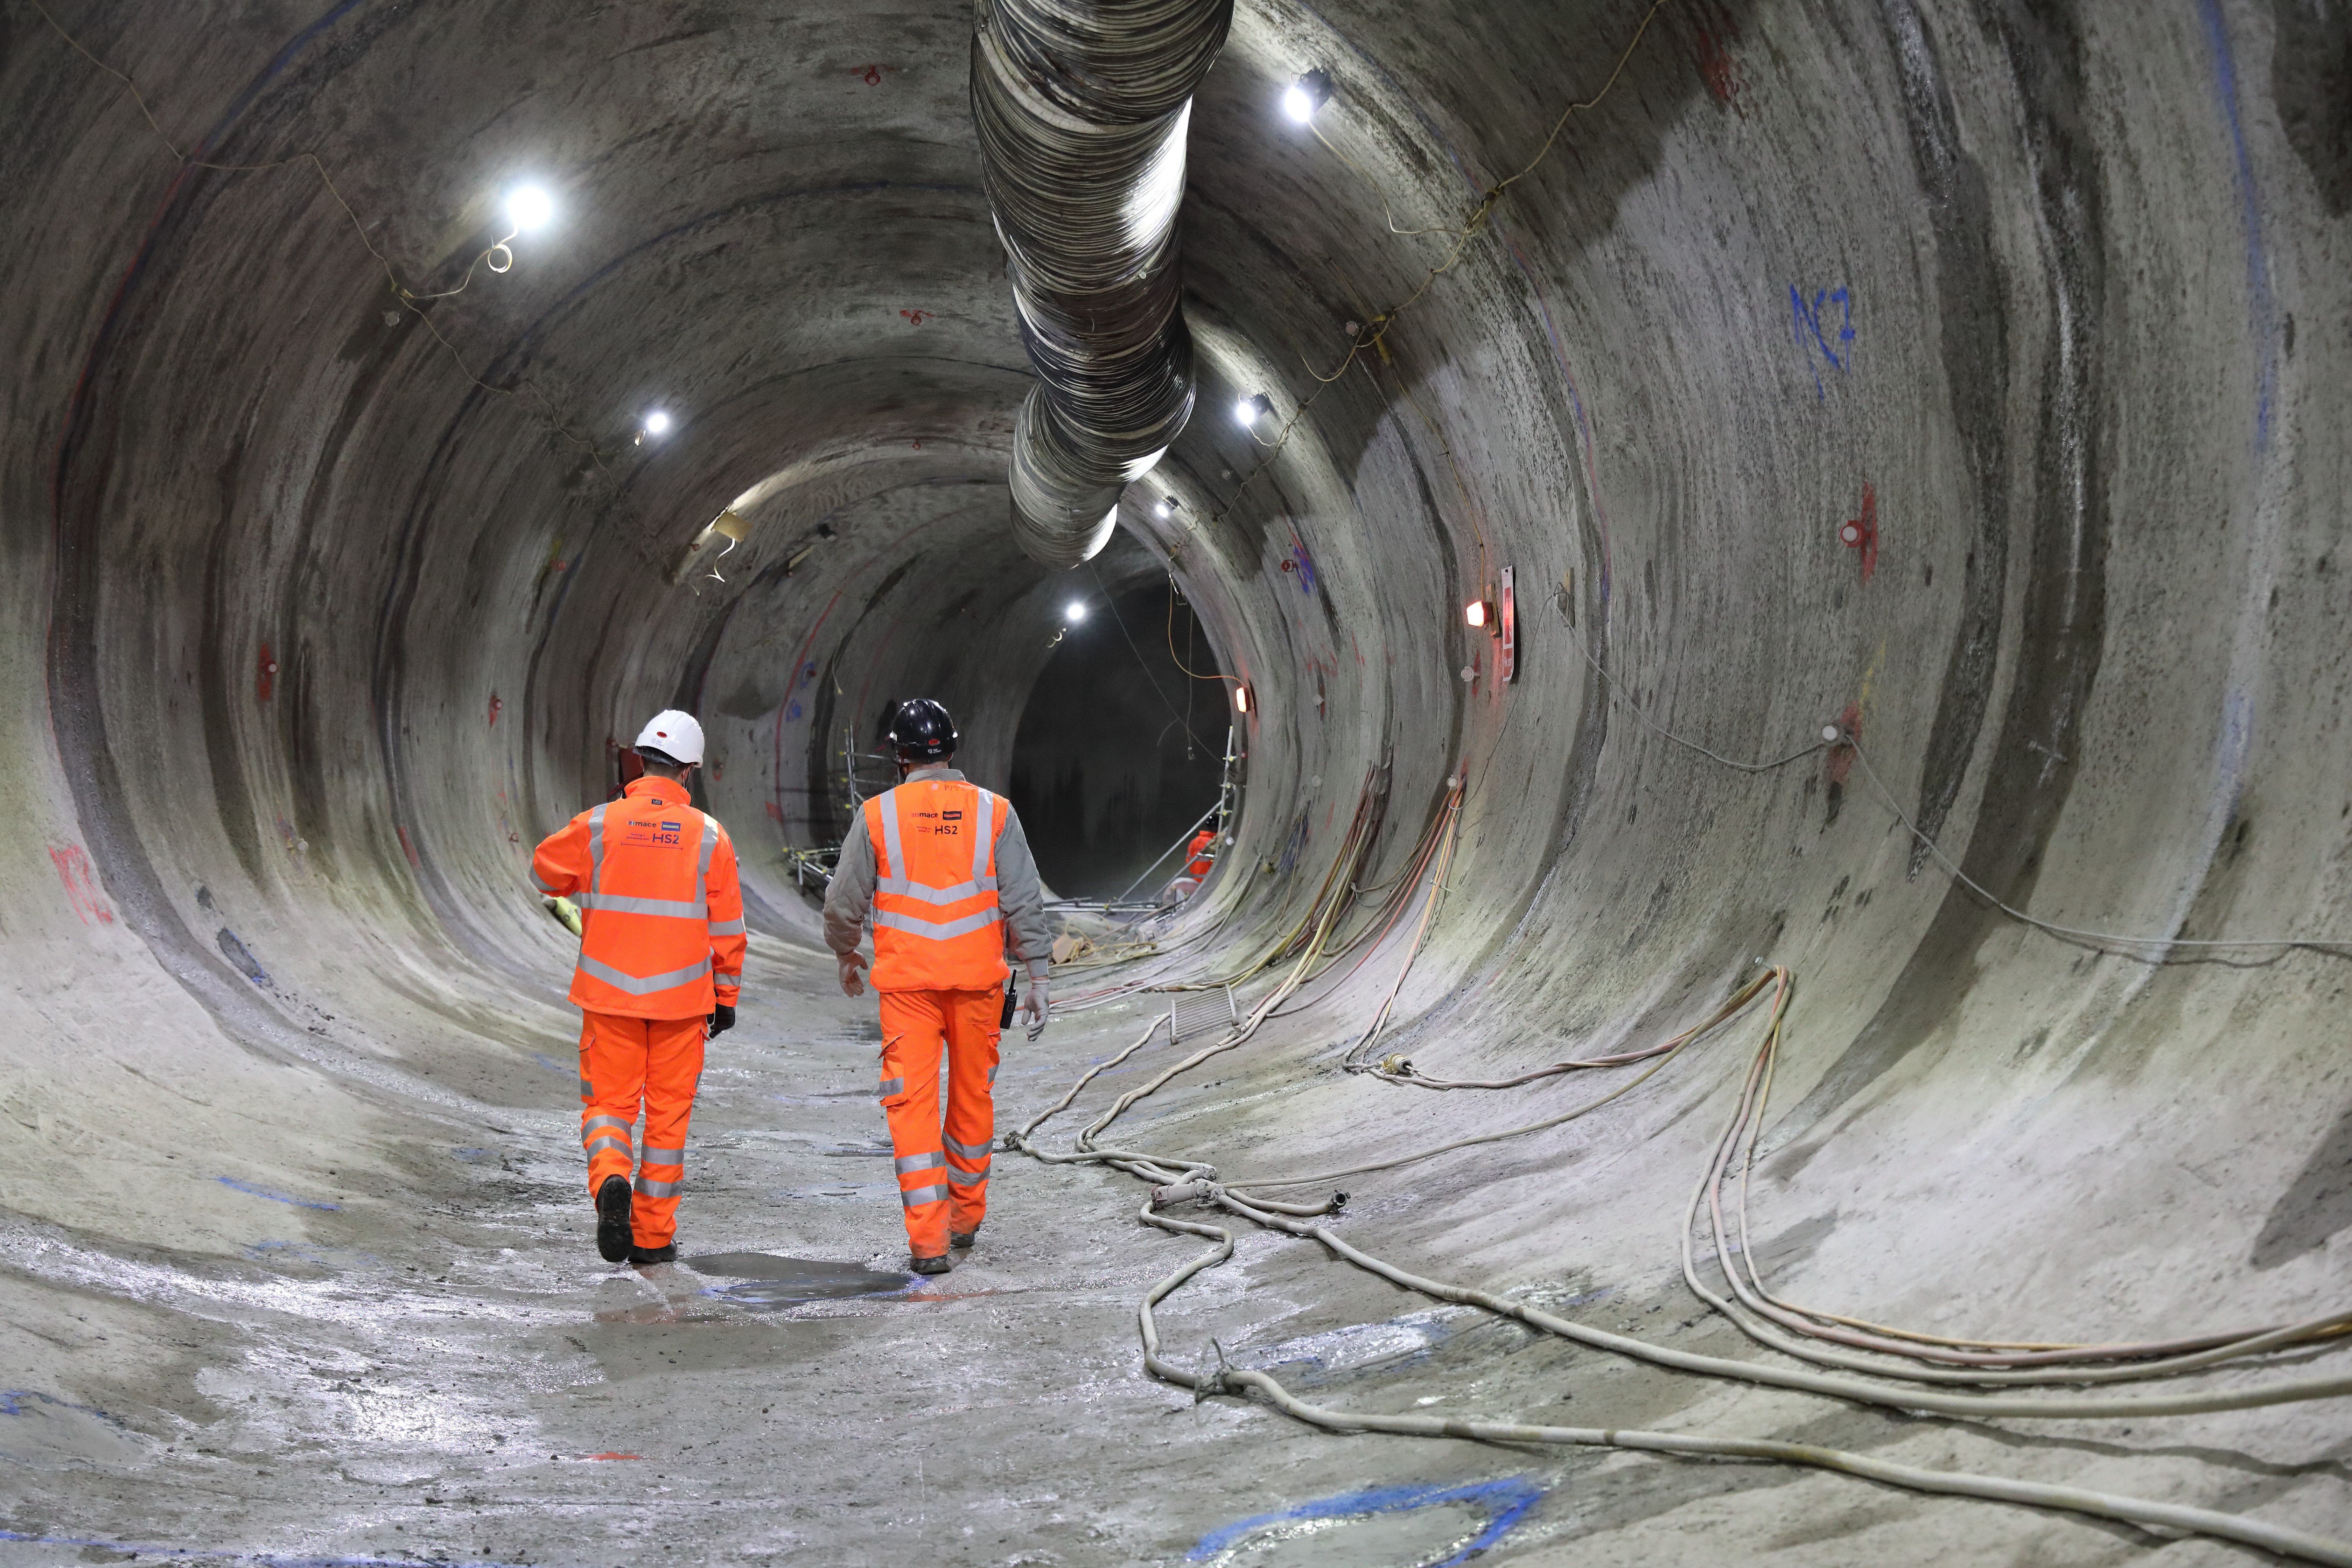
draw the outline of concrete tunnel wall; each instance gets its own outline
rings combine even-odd
[[[6,268],[0,788],[20,827],[0,849],[5,1167],[13,1232],[79,1248],[235,1257],[246,1237],[213,1176],[393,1205],[417,1177],[415,1118],[518,1100],[506,1068],[570,1039],[563,942],[524,888],[530,844],[601,793],[606,740],[679,700],[710,726],[709,801],[741,846],[759,941],[804,951],[814,927],[778,855],[834,827],[818,801],[844,727],[920,687],[956,708],[975,775],[996,787],[1063,597],[1172,574],[1254,699],[1241,842],[1192,919],[1209,970],[1297,915],[1374,769],[1391,769],[1371,879],[1395,874],[1459,768],[1471,781],[1450,890],[1403,987],[1390,1045],[1429,1070],[1485,1077],[1664,1036],[1768,959],[1799,981],[1759,1206],[1800,1247],[1809,1289],[1880,1321],[2092,1340],[2315,1312],[2346,1280],[2352,1136],[2342,955],[2255,950],[2158,966],[2028,928],[1986,907],[1915,845],[1874,783],[2000,898],[2062,924],[2200,939],[2352,934],[2348,377],[2352,377],[2352,19],[2324,4],[1718,3],[1318,7],[1247,3],[1194,110],[1185,250],[1202,406],[1095,567],[1047,577],[1011,545],[1003,462],[1025,373],[969,132],[965,6],[793,5],[691,18],[661,7],[51,6],[208,163],[268,164],[315,149],[354,220],[306,163],[238,174],[179,165],[121,90],[22,5],[0,14]],[[1587,1123],[1436,1166],[1372,1213],[1388,1247],[1475,1279],[1657,1268],[1723,1096],[1730,1047]],[[1496,1125],[1495,1101],[1411,1094],[1331,1068],[1396,972],[1392,946],[1188,1104],[1185,1122],[1231,1166],[1323,1169]],[[419,293],[457,286],[522,174],[558,191],[560,222],[421,315],[398,307],[372,247]],[[2325,1404],[2212,1417],[2197,1440],[2290,1464],[2343,1454]],[[1566,102],[1597,94],[1645,18],[1622,73],[1467,244],[1387,231],[1449,224],[1531,155]],[[2340,1477],[2183,1481],[2206,1501],[2342,1521]],[[1503,686],[1461,603],[1516,569],[1520,671]],[[1312,65],[1336,78],[1326,148],[1272,111],[1282,84]],[[1862,743],[1740,773],[1657,732],[1752,762],[1795,754],[1843,721]],[[1410,298],[1382,345],[1327,384],[1357,323]],[[688,543],[738,497],[751,535],[723,561]],[[77,1358],[20,1338],[24,1361],[71,1383]],[[1869,566],[1837,533],[1868,507],[1879,530]],[[1276,411],[1255,436],[1224,412],[1255,392]],[[656,404],[680,420],[662,441],[630,440]]]

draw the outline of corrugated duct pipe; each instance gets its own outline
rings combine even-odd
[[[1192,346],[1181,312],[1177,217],[1182,196],[1191,97],[1225,41],[1233,0],[980,0],[973,47],[971,93],[987,192],[1007,260],[1025,350],[1039,376],[1018,412],[1010,474],[1013,528],[1024,551],[1047,566],[1075,567],[1108,542],[1123,486],[1149,470],[1188,420],[1194,396]]]

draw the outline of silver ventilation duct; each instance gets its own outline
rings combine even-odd
[[[1108,539],[1123,486],[1149,470],[1188,420],[1195,394],[1192,343],[1180,310],[1177,217],[1182,196],[1191,97],[1224,43],[1232,0],[981,0],[973,47],[971,92],[987,191],[1007,259],[1025,349],[1039,375],[1018,413],[1010,474],[1013,526],[1022,549],[1045,564],[1067,568],[1093,556]]]

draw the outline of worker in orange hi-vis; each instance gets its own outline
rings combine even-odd
[[[583,1010],[579,1077],[589,1188],[597,1214],[597,1245],[605,1260],[643,1265],[672,1261],[687,1135],[708,1039],[734,1026],[747,941],[735,853],[724,827],[691,805],[688,778],[703,759],[704,739],[697,720],[679,710],[664,710],[648,722],[635,742],[646,771],[618,799],[583,813],[536,847],[532,881],[546,895],[569,898],[582,910],[583,939],[569,997]],[[634,1158],[630,1140],[642,1107],[646,1127]]]
[[[880,1097],[891,1136],[912,1265],[919,1274],[948,1272],[950,1248],[971,1247],[983,1217],[994,1132],[992,1089],[997,1070],[1009,952],[1026,965],[1030,978],[1024,1005],[1034,1030],[1045,1023],[1050,944],[1037,870],[1010,802],[969,782],[950,765],[959,737],[946,709],[928,698],[900,703],[889,731],[903,779],[898,786],[866,801],[841,849],[824,910],[827,943],[838,956],[842,990],[852,997],[865,993],[861,939],[870,916],[875,951],[870,977],[880,994]],[[950,1086],[942,1113],[938,1079],[944,1049]]]
[[[1195,835],[1189,846],[1190,858],[1182,874],[1194,879],[1196,883],[1206,876],[1213,865],[1213,847],[1215,839],[1214,829],[1204,827]]]

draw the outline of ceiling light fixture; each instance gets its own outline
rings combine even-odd
[[[1331,99],[1335,85],[1328,71],[1318,68],[1307,71],[1294,81],[1283,93],[1282,106],[1286,115],[1293,121],[1302,124],[1309,122],[1319,109]]]
[[[1238,424],[1250,428],[1273,411],[1270,399],[1262,393],[1241,399],[1234,405],[1234,416]]]
[[[536,184],[525,184],[515,189],[508,196],[506,205],[508,216],[516,233],[531,232],[546,226],[554,216],[554,205],[551,197],[545,189]]]
[[[672,417],[664,411],[655,410],[646,415],[644,421],[645,433],[657,437],[667,433],[672,426]]]
[[[1087,616],[1087,606],[1082,602],[1073,601],[1066,607],[1066,618],[1072,623],[1083,622]]]

